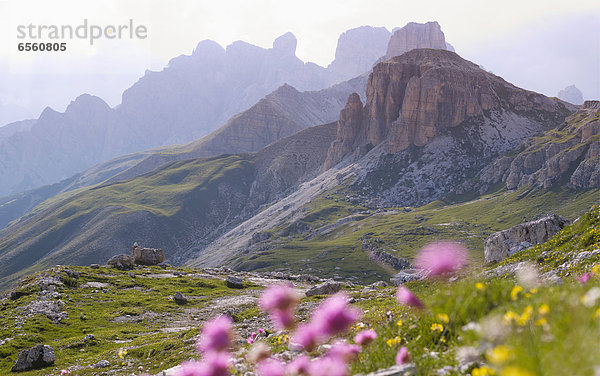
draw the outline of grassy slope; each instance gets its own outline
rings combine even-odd
[[[0,307],[0,340],[10,339],[0,347],[0,374],[8,374],[19,350],[41,343],[53,346],[56,357],[56,366],[38,371],[23,372],[22,375],[38,375],[59,374],[62,368],[88,367],[102,360],[108,360],[112,366],[104,371],[119,369],[120,375],[138,371],[138,366],[142,363],[144,370],[155,372],[175,365],[193,355],[193,344],[198,329],[183,329],[169,333],[161,330],[172,325],[174,318],[195,321],[198,326],[203,319],[201,310],[210,306],[210,301],[215,298],[236,295],[239,291],[227,288],[223,281],[189,277],[163,278],[149,278],[147,274],[173,273],[157,267],[137,269],[131,273],[114,269],[95,269],[71,266],[67,269],[81,273],[77,278],[65,277],[64,266],[26,277],[18,290],[26,294],[16,300],[6,300]],[[15,325],[20,315],[18,308],[33,300],[40,288],[36,281],[41,277],[60,277],[66,285],[56,288],[65,304],[64,309],[68,314],[68,318],[59,324],[53,324],[46,316],[37,315],[19,325]],[[178,306],[171,298],[176,291],[192,298],[189,304]],[[109,284],[104,288],[80,288],[87,282],[100,282]],[[129,349],[127,358],[124,362],[117,357],[119,349]],[[72,374],[91,374],[99,371],[87,369]],[[90,341],[84,340],[85,334],[93,334],[96,340]],[[194,272],[178,268],[179,272]],[[131,322],[119,322],[118,318],[124,319]]]
[[[481,275],[481,267],[476,266],[452,283],[441,280],[411,282],[406,285],[423,300],[428,309],[419,312],[398,305],[393,297],[395,291],[392,287],[367,289],[357,286],[348,290],[357,305],[365,311],[362,321],[365,327],[375,329],[379,335],[377,340],[360,354],[359,360],[352,364],[353,373],[364,373],[391,366],[399,346],[407,346],[417,367],[417,375],[430,375],[446,365],[455,369],[450,374],[470,374],[474,368],[486,365],[501,375],[591,375],[600,353],[597,339],[600,335],[600,300],[586,306],[582,297],[594,288],[600,288],[600,272],[584,286],[573,278],[600,264],[598,255],[564,271],[562,284],[541,286],[531,291],[526,287],[516,295],[511,292],[519,283],[509,276],[488,278]],[[0,347],[0,373],[7,373],[20,349],[39,343],[49,344],[55,348],[57,362],[54,367],[22,373],[26,375],[57,375],[62,368],[69,368],[76,375],[91,375],[100,371],[89,366],[104,358],[112,363],[107,372],[120,374],[141,373],[141,369],[156,372],[198,355],[193,350],[197,327],[175,333],[164,333],[160,330],[177,318],[193,316],[192,310],[207,308],[212,316],[223,312],[212,309],[211,299],[240,293],[236,290],[227,289],[221,281],[185,276],[174,278],[149,278],[149,274],[172,273],[158,268],[148,268],[134,271],[135,276],[112,269],[93,269],[86,267],[67,267],[80,273],[78,278],[64,278],[64,266],[24,279],[20,289],[25,295],[16,300],[6,300],[0,306],[0,339],[12,338]],[[528,260],[545,269],[549,263],[539,258],[539,252],[550,251],[553,258],[600,248],[600,209],[596,207],[545,244],[507,259],[504,264]],[[57,289],[62,295],[69,318],[60,324],[53,324],[42,315],[24,321],[20,328],[13,324],[20,314],[17,307],[31,301],[39,289],[37,278],[51,275],[62,277],[66,285]],[[235,314],[236,321],[254,332],[262,325],[256,316],[264,316],[255,307],[249,306]],[[457,371],[456,350],[471,345],[479,355],[479,361],[461,372]],[[178,306],[168,299],[176,290],[195,298],[188,306]],[[278,352],[287,348],[277,335],[265,339]],[[107,288],[75,288],[89,281],[109,283]],[[322,301],[322,296],[302,299],[307,305]],[[115,318],[126,315],[133,319],[130,323],[115,322]],[[360,329],[355,327],[344,336],[350,341]],[[482,327],[481,331],[472,331],[462,327],[468,324]],[[126,359],[122,360],[117,356],[120,349],[128,349]],[[94,333],[96,340],[87,342],[83,339],[86,333]],[[510,312],[518,319],[504,322],[503,318]],[[310,311],[302,310],[300,320],[308,319]],[[442,324],[443,331],[432,330],[432,324]],[[143,316],[144,311],[159,314],[150,318]],[[548,312],[539,311],[543,305],[548,305]],[[400,338],[395,344],[387,341],[396,337]],[[523,316],[530,306],[531,316]],[[178,269],[190,274],[194,270]]]
[[[244,156],[232,155],[208,159],[191,160],[176,162],[152,172],[133,179],[105,186],[100,185],[71,192],[50,199],[41,204],[18,225],[5,229],[0,242],[0,288],[5,287],[21,275],[39,270],[57,263],[72,262],[99,262],[104,260],[93,261],[94,254],[63,254],[62,250],[67,242],[72,242],[91,236],[115,236],[106,234],[94,227],[90,229],[84,227],[91,218],[110,215],[118,217],[140,213],[159,219],[165,228],[155,231],[170,231],[164,234],[165,239],[172,239],[186,224],[186,216],[192,208],[198,221],[209,220],[205,217],[209,212],[211,203],[218,197],[219,184],[244,181],[253,174],[252,161]],[[43,257],[51,257],[51,261],[46,262]],[[21,239],[27,239],[24,243]]]
[[[543,213],[555,212],[572,220],[585,212],[591,205],[600,201],[598,189],[581,193],[565,190],[527,192],[523,189],[514,192],[500,191],[463,204],[447,205],[439,200],[406,213],[400,207],[384,213],[374,213],[366,218],[341,225],[328,233],[307,240],[307,233],[288,236],[287,224],[270,231],[274,235],[267,242],[272,249],[256,251],[241,255],[231,261],[230,265],[259,270],[277,270],[308,271],[317,275],[342,277],[368,282],[386,278],[386,272],[378,265],[368,260],[365,252],[361,251],[362,237],[367,236],[383,240],[382,248],[396,256],[411,258],[422,245],[435,239],[452,239],[464,241],[470,250],[473,261],[479,263],[483,261],[483,242],[492,233],[531,219]],[[301,222],[315,229],[350,215],[360,213],[365,209],[346,200],[346,191],[338,188],[337,193],[329,192],[316,199],[305,208]]]

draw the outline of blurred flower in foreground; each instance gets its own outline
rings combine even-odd
[[[396,298],[399,303],[405,305],[421,309],[424,307],[423,303],[407,288],[401,285],[397,290],[396,294]]]
[[[348,297],[342,293],[337,293],[323,302],[316,310],[311,321],[318,331],[327,336],[334,336],[348,329],[349,327],[360,319],[362,315],[362,310],[348,306]]]
[[[231,345],[231,341],[233,337],[233,331],[232,327],[233,323],[229,316],[223,315],[219,317],[208,321],[203,327],[197,342],[197,350],[202,353],[213,352],[218,352],[227,350]]]
[[[445,313],[438,313],[437,316],[437,318],[441,321],[445,323],[449,323],[449,316]]]
[[[466,248],[458,243],[450,242],[437,242],[426,245],[416,257],[415,262],[417,267],[427,272],[428,276],[438,276],[456,272],[466,265],[468,252]]]
[[[377,337],[377,334],[374,330],[370,329],[368,330],[364,330],[360,332],[354,337],[354,341],[358,344],[362,346],[368,345],[374,341]]]
[[[475,283],[475,288],[480,291],[484,291],[486,288],[484,284],[480,282],[476,282],[478,283]]]
[[[341,359],[345,362],[351,362],[357,357],[361,350],[360,346],[356,345],[349,344],[344,341],[336,341],[332,346],[326,355],[332,357],[337,357]]]
[[[533,263],[529,262],[523,262],[516,272],[516,276],[519,283],[527,289],[533,289],[539,287],[540,283],[540,279],[538,269]]]
[[[473,369],[471,375],[474,376],[492,376],[496,375],[496,372],[491,368],[485,366],[481,366],[481,367]]]
[[[410,360],[410,355],[407,348],[405,347],[401,347],[398,351],[396,355],[395,360],[396,364],[400,365],[408,363]]]
[[[261,309],[269,314],[274,326],[278,329],[290,328],[294,324],[295,310],[300,298],[299,293],[292,287],[285,285],[272,285],[264,291],[259,301],[259,305]]]
[[[501,370],[501,375],[504,376],[534,376],[536,375],[522,368],[514,366],[508,366],[510,367],[506,367]]]
[[[293,375],[308,375],[310,362],[310,358],[305,355],[300,355],[286,365],[286,373]]]
[[[291,338],[291,347],[300,350],[312,351],[316,345],[320,342],[321,336],[318,330],[314,326],[310,324],[304,324],[299,326],[294,333]]]
[[[284,376],[285,372],[285,365],[280,361],[276,359],[272,358],[268,358],[258,363],[256,370],[259,376]]]
[[[581,299],[582,304],[585,306],[589,308],[593,307],[596,303],[597,300],[600,299],[600,288],[598,287],[594,287],[589,290],[586,293]]]
[[[308,374],[311,376],[346,376],[349,374],[347,365],[341,358],[335,357],[326,356],[317,359],[313,361],[309,364],[309,370]]]
[[[514,286],[510,293],[511,298],[513,301],[517,300],[517,299],[519,295],[523,290],[523,289],[521,286],[517,285],[515,286]]]
[[[444,329],[443,325],[438,323],[435,323],[431,325],[431,331],[437,331],[442,332]]]
[[[487,351],[486,354],[486,358],[492,363],[498,365],[505,363],[512,358],[513,354],[511,349],[504,345],[500,345],[496,347]]]

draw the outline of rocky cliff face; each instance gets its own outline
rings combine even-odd
[[[363,26],[357,28],[351,29],[341,34],[338,40],[334,61],[328,67],[328,69],[338,73],[344,77],[349,78],[355,77],[371,70],[374,64],[380,57],[385,55],[387,47],[391,34],[385,27],[379,27]]]
[[[366,150],[383,143],[387,152],[396,153],[412,146],[424,146],[441,134],[470,120],[488,117],[492,111],[500,112],[507,111],[528,116],[539,121],[556,121],[565,116],[564,107],[555,101],[542,95],[517,88],[500,78],[481,69],[476,65],[449,51],[426,49],[418,49],[375,65],[367,84],[367,102],[363,108],[353,101],[349,102],[338,123],[338,137],[331,147],[326,167],[333,166],[344,157],[362,148]]]
[[[447,46],[444,35],[439,24],[436,21],[423,24],[412,22],[401,28],[394,30],[388,44],[387,51],[385,55],[387,59],[395,56],[399,56],[411,50],[425,48],[451,50]]]
[[[480,178],[483,183],[482,190],[503,181],[508,189],[514,189],[527,185],[531,185],[544,188],[549,188],[558,184],[566,183],[573,188],[579,189],[600,188],[600,101],[586,101],[582,107],[575,113],[567,118],[564,123],[540,136],[528,140],[519,147],[513,155],[501,157],[483,171]]]

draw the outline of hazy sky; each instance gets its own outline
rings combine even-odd
[[[276,37],[288,31],[293,32],[298,39],[297,55],[305,61],[312,61],[325,66],[333,59],[338,35],[347,29],[364,25],[384,26],[390,29],[411,22],[439,21],[447,39],[460,55],[479,64],[519,86],[553,96],[565,86],[574,84],[583,91],[585,99],[600,98],[600,4],[597,0],[567,1],[541,0],[467,1],[335,0],[307,0],[297,1],[275,0],[106,0],[100,1],[78,0],[0,0],[0,121],[18,112],[17,118],[26,113],[35,117],[47,105],[61,111],[78,95],[85,92],[100,96],[112,106],[119,104],[122,91],[133,84],[147,69],[161,70],[171,57],[189,53],[201,39],[212,39],[224,46],[236,40],[242,40],[264,47],[270,47]],[[17,24],[78,25],[84,20],[99,25],[116,25],[128,23],[129,19],[148,27],[148,38],[135,40],[104,40],[91,46],[83,40],[67,40],[67,52],[18,52]]]

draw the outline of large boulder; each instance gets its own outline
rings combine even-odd
[[[146,248],[139,246],[136,242],[132,247],[132,253],[135,264],[148,265],[157,265],[165,261],[164,251],[162,249]]]
[[[11,369],[12,372],[17,372],[46,367],[54,364],[55,358],[54,351],[52,347],[45,345],[39,344],[29,349],[25,349],[20,352],[17,360]]]
[[[134,265],[134,260],[131,256],[124,254],[120,254],[112,257],[107,261],[107,265],[115,267],[122,270],[126,270],[133,269]]]
[[[533,221],[519,224],[508,229],[492,234],[485,242],[484,250],[485,262],[487,263],[500,261],[524,249],[546,241],[560,231],[569,221],[555,214]]]
[[[342,282],[337,282],[332,280],[328,280],[313,287],[306,291],[306,296],[308,297],[318,295],[329,295],[334,294],[341,290],[343,286]]]

